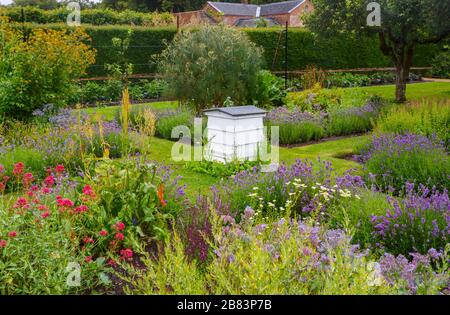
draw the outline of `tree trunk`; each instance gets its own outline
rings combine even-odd
[[[414,52],[414,46],[412,45],[408,47],[401,46],[397,48],[398,53],[396,57],[396,102],[400,103],[404,103],[406,100],[406,84],[408,80]]]
[[[405,65],[397,65],[396,68],[396,102],[401,103],[405,102],[406,100],[406,84],[409,77],[409,68],[405,67],[403,66]]]

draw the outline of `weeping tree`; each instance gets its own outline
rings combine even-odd
[[[450,35],[450,1],[446,0],[379,0],[375,2],[371,0],[313,0],[315,9],[313,14],[308,17],[306,21],[310,29],[321,36],[329,36],[341,32],[352,33],[356,35],[364,35],[377,34],[380,42],[380,48],[383,54],[390,58],[396,69],[396,102],[404,102],[406,98],[406,84],[412,64],[415,48],[420,44],[427,44],[438,43]]]

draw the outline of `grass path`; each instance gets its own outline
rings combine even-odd
[[[284,162],[289,165],[293,163],[297,159],[308,159],[314,162],[320,157],[322,161],[330,161],[337,174],[341,174],[345,171],[352,168],[360,168],[359,164],[353,161],[343,159],[339,157],[353,153],[356,147],[367,139],[368,136],[357,136],[319,143],[305,146],[290,148],[280,147],[280,162]],[[191,198],[195,198],[199,192],[206,193],[209,191],[209,187],[219,183],[221,179],[205,174],[196,172],[185,168],[185,162],[174,162],[171,157],[171,153],[174,142],[157,138],[150,139],[149,155],[153,160],[174,166],[175,174],[183,176],[181,183],[187,186],[186,192]],[[189,150],[190,145],[184,145],[183,149]]]

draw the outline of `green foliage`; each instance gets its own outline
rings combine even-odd
[[[284,85],[284,80],[274,75],[270,71],[264,70],[258,73],[256,90],[254,94],[254,98],[253,101],[255,105],[263,106],[279,106],[283,105],[287,92]]]
[[[366,86],[370,84],[370,79],[368,75],[361,75],[349,73],[342,72],[338,72],[331,75],[327,76],[326,82],[326,86],[329,87],[353,87]]]
[[[6,169],[12,169],[17,161],[21,161],[27,166],[27,170],[37,175],[42,176],[45,174],[46,169],[48,165],[45,156],[41,152],[28,148],[17,147],[10,150],[6,152],[2,152],[0,156],[0,164]]]
[[[450,101],[445,99],[424,99],[405,106],[396,106],[380,117],[377,124],[377,129],[382,132],[405,133],[411,132],[429,137],[436,136],[448,146],[450,145]]]
[[[165,185],[159,173],[156,165],[149,164],[143,160],[138,161],[132,160],[125,161],[113,160],[106,160],[96,166],[95,186],[99,192],[99,205],[109,218],[116,218],[133,227],[131,229],[139,236],[154,237],[158,239],[163,239],[167,237],[168,233],[168,225],[170,221],[175,219],[180,209],[180,203],[174,191],[175,188],[170,185]]]
[[[379,40],[372,36],[356,38],[348,34],[340,34],[332,38],[325,38],[317,36],[305,29],[290,28],[288,38],[289,42],[288,59],[288,66],[289,70],[305,69],[308,65],[315,65],[324,69],[346,69],[380,67],[390,67],[391,63],[379,50]],[[176,34],[176,27],[152,27],[132,26],[133,34],[130,45],[132,46],[127,57],[134,66],[134,73],[153,73],[157,71],[156,66],[152,61],[152,56],[160,54],[164,49],[164,41],[171,42]],[[85,25],[83,27],[88,35],[92,38],[92,45],[97,51],[96,63],[88,69],[89,76],[106,76],[104,65],[113,62],[110,52],[112,38],[125,36],[129,26],[113,25],[103,25],[99,26]],[[246,28],[242,30],[254,44],[264,49],[263,57],[267,68],[275,70],[284,70],[284,53],[280,54],[279,37],[281,29],[277,28]],[[429,66],[433,57],[440,52],[440,46],[432,44],[417,46],[413,66]],[[63,25],[48,24],[44,27],[60,29],[67,28]],[[43,27],[43,25],[26,25],[30,28]]]
[[[307,25],[317,34],[332,38],[343,33],[354,34],[359,37],[369,34],[377,34],[379,39],[381,53],[390,59],[395,66],[397,79],[396,101],[403,103],[406,99],[406,84],[410,69],[414,64],[413,58],[417,44],[432,43],[437,43],[447,37],[450,31],[450,3],[439,0],[401,0],[395,1],[381,0],[376,3],[381,7],[379,19],[382,21],[380,26],[373,26],[368,23],[367,3],[357,0],[346,1],[322,0],[314,1],[315,10],[307,19]]]
[[[280,144],[287,145],[303,143],[311,141],[317,141],[324,137],[325,131],[323,127],[320,123],[309,121],[303,121],[305,122],[291,123],[284,123],[279,125],[279,138]]]
[[[86,35],[82,30],[65,31],[34,29],[28,36],[28,41],[23,41],[24,34],[9,28],[5,21],[0,19],[0,31],[3,37],[0,43],[1,62],[0,71],[0,115],[23,119],[27,119],[33,111],[49,103],[59,106],[63,105],[70,97],[73,91],[73,80],[84,74],[89,64],[94,62],[95,53],[84,43],[87,39]]]
[[[305,90],[301,92],[289,94],[286,100],[288,107],[297,107],[304,111],[318,111],[323,110],[325,111],[330,108],[338,108],[341,106],[343,94],[343,89],[322,89],[320,85],[316,84],[312,89]]]
[[[245,34],[231,27],[219,26],[207,26],[197,31],[180,33],[168,46],[160,56],[158,63],[158,68],[163,77],[167,81],[169,86],[168,91],[170,96],[180,100],[184,103],[192,105],[198,114],[204,109],[223,103],[230,95],[235,102],[243,104],[251,100],[254,94],[257,80],[257,74],[262,64],[262,50],[248,40]]]
[[[395,293],[395,289],[382,280],[376,285],[369,285],[373,273],[367,266],[371,259],[365,257],[353,259],[349,256],[350,246],[346,240],[339,241],[339,247],[334,249],[328,243],[325,250],[327,254],[333,257],[330,268],[313,268],[315,251],[311,234],[311,227],[294,221],[289,227],[289,220],[273,221],[268,222],[268,228],[259,233],[254,232],[256,223],[246,222],[239,226],[231,225],[227,228],[234,232],[229,234],[223,232],[221,219],[216,217],[213,221],[213,244],[217,254],[213,255],[205,268],[201,269],[195,262],[190,262],[185,255],[185,248],[180,238],[176,236],[160,251],[157,261],[149,258],[143,259],[148,270],[144,271],[134,268],[129,268],[130,276],[122,277],[130,283],[126,290],[127,294],[229,294],[233,295],[290,294],[381,294]],[[233,237],[234,233],[238,233],[246,237]]]
[[[373,215],[384,215],[389,207],[390,205],[386,197],[384,194],[367,190],[362,190],[358,193],[360,198],[341,198],[337,204],[330,210],[330,216],[327,222],[330,229],[340,229],[351,228],[353,233],[352,243],[358,244],[364,248],[368,248],[374,244],[373,226],[371,219]]]
[[[175,21],[173,15],[169,13],[147,12],[137,12],[129,10],[125,10],[120,12],[109,9],[83,9],[81,12],[81,24],[102,25],[132,25],[149,27],[164,26],[171,26],[175,24]],[[24,7],[25,22],[41,24],[58,23],[66,23],[67,17],[71,12],[65,8],[61,8],[49,10],[45,10],[34,7]],[[21,8],[19,7],[0,8],[0,14],[9,17],[14,22],[22,22]]]
[[[443,78],[450,78],[450,50],[441,53],[435,57],[432,61],[432,68],[431,72],[433,76]]]
[[[240,161],[233,161],[225,163],[221,163],[217,162],[203,160],[201,161],[195,161],[187,163],[186,168],[194,171],[200,173],[207,174],[213,177],[220,178],[227,178],[233,175],[242,171],[254,169],[258,169],[261,163],[262,162],[256,161],[251,161],[247,160],[242,162]]]

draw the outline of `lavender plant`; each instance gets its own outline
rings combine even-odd
[[[366,176],[375,184],[383,190],[401,190],[407,181],[416,184],[416,188],[420,184],[430,187],[435,187],[442,190],[450,187],[450,158],[445,148],[441,142],[436,139],[429,139],[423,136],[412,134],[399,135],[393,134],[378,134],[373,136],[372,140],[368,145],[361,149],[361,154],[358,159],[364,164]]]
[[[374,228],[375,244],[392,254],[402,254],[407,256],[409,253],[418,252],[425,255],[431,249],[443,250],[450,240],[450,202],[447,190],[440,192],[435,189],[431,190],[422,185],[419,188],[419,192],[414,192],[414,184],[406,183],[406,196],[400,201],[391,197],[387,197],[390,205],[385,214],[372,217],[372,223]]]

